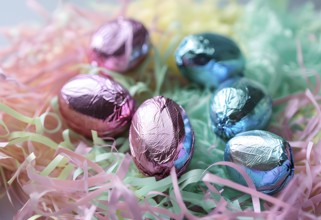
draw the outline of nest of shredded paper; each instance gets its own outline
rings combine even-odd
[[[118,5],[94,3],[90,10],[71,5],[64,5],[52,15],[34,1],[28,1],[44,18],[46,25],[41,27],[22,26],[11,28],[2,28],[1,33],[11,41],[9,46],[0,50],[2,67],[0,75],[0,153],[1,191],[9,196],[20,209],[16,214],[15,219],[36,219],[42,217],[54,219],[181,219],[185,217],[189,219],[233,219],[239,217],[254,217],[292,219],[296,218],[313,219],[321,214],[321,109],[320,82],[321,26],[316,13],[311,5],[305,5],[298,11],[288,11],[286,1],[253,1],[244,6],[229,1],[224,7],[217,0],[194,1],[159,1],[140,0],[130,3],[124,1]],[[195,153],[187,172],[178,179],[173,169],[170,176],[160,181],[142,175],[135,166],[128,152],[128,137],[101,140],[94,131],[90,141],[68,129],[58,112],[56,96],[63,84],[78,73],[93,74],[106,70],[90,66],[86,57],[91,34],[102,24],[119,15],[131,16],[143,22],[151,30],[154,47],[150,56],[137,71],[124,75],[110,73],[118,81],[126,87],[139,103],[151,96],[161,94],[172,98],[185,108],[191,120],[196,136]],[[200,31],[212,31],[231,36],[240,44],[247,58],[246,76],[264,84],[274,99],[274,114],[269,129],[287,139],[294,148],[295,166],[295,177],[286,188],[275,196],[266,195],[256,191],[249,177],[242,173],[249,187],[242,186],[229,180],[224,167],[230,166],[240,171],[239,167],[223,160],[224,144],[210,131],[208,111],[210,92],[186,83],[177,73],[172,57],[175,47],[182,36]]]

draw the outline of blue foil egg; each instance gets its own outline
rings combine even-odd
[[[263,129],[267,126],[272,114],[272,100],[270,96],[266,94],[266,93],[261,85],[249,79],[238,77],[224,82],[215,92],[210,101],[210,116],[212,123],[212,128],[215,134],[225,140],[227,140],[233,137],[237,134],[246,131],[258,129]]]
[[[269,132],[260,130],[253,130],[236,135],[234,138],[230,139],[226,145],[224,156],[224,160],[232,162],[242,166],[243,168],[253,181],[254,184],[257,190],[267,194],[273,194],[279,191],[287,185],[294,175],[294,164],[291,146],[281,137]],[[241,184],[245,185],[245,181],[238,171],[228,167],[229,174],[233,180]]]
[[[177,48],[175,57],[177,66],[183,75],[193,82],[205,87],[216,87],[221,83],[235,76],[242,76],[245,65],[245,60],[239,48],[235,42],[224,36],[212,33],[202,33],[185,37]]]
[[[148,176],[155,176],[157,180],[168,176],[172,167],[175,167],[178,175],[181,175],[186,169],[192,157],[194,150],[194,134],[189,120],[183,108],[172,100],[162,96],[157,96],[147,100],[138,108],[133,117],[130,129],[129,136],[130,150],[134,161],[138,169]]]

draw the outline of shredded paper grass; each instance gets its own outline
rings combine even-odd
[[[121,1],[116,4],[96,2],[85,8],[63,3],[52,15],[34,0],[28,0],[29,5],[44,17],[45,26],[20,26],[0,29],[1,34],[9,39],[10,44],[0,49],[1,70],[0,75],[0,191],[3,196],[7,195],[14,205],[19,208],[14,219],[136,219],[298,219],[313,219],[321,216],[321,98],[320,94],[321,48],[321,32],[320,13],[316,12],[311,4],[304,4],[298,9],[289,9],[288,1],[251,1],[245,5],[240,5],[234,1],[223,3],[213,0],[181,0],[175,1],[139,0],[131,2]],[[107,70],[91,66],[87,59],[91,34],[103,23],[120,15],[130,16],[144,23],[151,32],[153,48],[147,60],[137,69],[125,75],[107,72],[116,80],[128,89],[139,104],[147,98],[157,95],[163,95],[171,98],[184,107],[191,121],[195,134],[195,153],[186,173],[178,178],[174,169],[169,177],[158,181],[153,177],[144,177],[134,164],[129,153],[128,137],[100,139],[93,130],[91,141],[68,129],[59,113],[56,96],[64,83],[77,74],[95,74]],[[179,75],[174,63],[173,54],[180,39],[186,35],[202,31],[211,31],[226,35],[238,42],[247,59],[245,76],[264,84],[274,99],[273,118],[268,129],[287,139],[293,147],[295,160],[295,176],[288,186],[277,195],[271,196],[258,192],[250,178],[235,164],[223,161],[224,143],[211,132],[208,110],[211,92],[187,82]],[[241,172],[249,186],[242,186],[230,180],[226,172],[226,167],[231,167]]]

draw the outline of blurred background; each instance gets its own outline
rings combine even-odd
[[[89,1],[83,0],[37,0],[28,0],[24,1],[18,0],[12,0],[8,1],[4,1],[1,6],[0,21],[0,28],[14,26],[24,24],[38,24],[43,22],[42,16],[38,14],[31,8],[35,1],[39,2],[42,5],[49,11],[52,12],[58,8],[60,4],[67,2],[73,3],[78,5],[82,5],[85,7]],[[7,198],[2,198],[4,199],[0,199],[0,220],[10,220],[17,210],[10,205]],[[304,3],[310,2],[314,4],[316,10],[321,10],[321,0],[309,0],[311,1],[303,0],[289,0],[291,9],[300,7]],[[8,42],[4,38],[0,36],[0,46],[5,46]],[[243,3],[245,3],[249,0],[238,0]],[[117,2],[117,0],[104,0],[107,1],[113,1]]]
[[[31,8],[35,1],[39,3],[50,12],[56,11],[60,4],[66,3],[66,2],[75,4],[86,7],[86,5],[90,4],[89,1],[83,0],[49,0],[51,1],[45,0],[27,0],[23,1],[19,0],[12,0],[6,1],[1,5],[0,22],[0,27],[4,27],[13,26],[21,24],[32,24],[39,23],[43,22],[43,18]],[[321,0],[284,0],[290,2],[290,8],[298,8],[304,3],[311,2],[315,6],[316,10],[321,10]],[[8,43],[1,35],[0,38],[0,46],[5,45]],[[102,2],[106,1],[113,2],[117,3],[123,0],[94,0],[97,2],[101,1]],[[251,0],[237,0],[243,4]],[[220,0],[223,2],[229,0]]]

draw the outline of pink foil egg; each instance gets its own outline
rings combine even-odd
[[[61,114],[70,128],[87,137],[91,137],[91,130],[95,130],[100,137],[113,137],[118,135],[125,131],[128,128],[135,109],[135,102],[127,90],[114,80],[97,75],[78,75],[66,83],[62,88],[58,97],[59,107]]]
[[[104,67],[110,70],[118,72],[125,72],[136,67],[148,54],[150,47],[150,42],[149,33],[142,23],[132,19],[120,17],[107,23],[101,27],[93,34],[91,42],[91,49],[89,55],[89,59],[98,66]]]
[[[157,180],[168,176],[172,167],[174,166],[179,177],[186,169],[192,157],[194,149],[194,134],[189,120],[183,108],[170,99],[162,96],[156,96],[156,97],[146,100],[137,110],[133,117],[129,134],[129,139],[131,154],[138,169],[148,176],[155,176]]]

